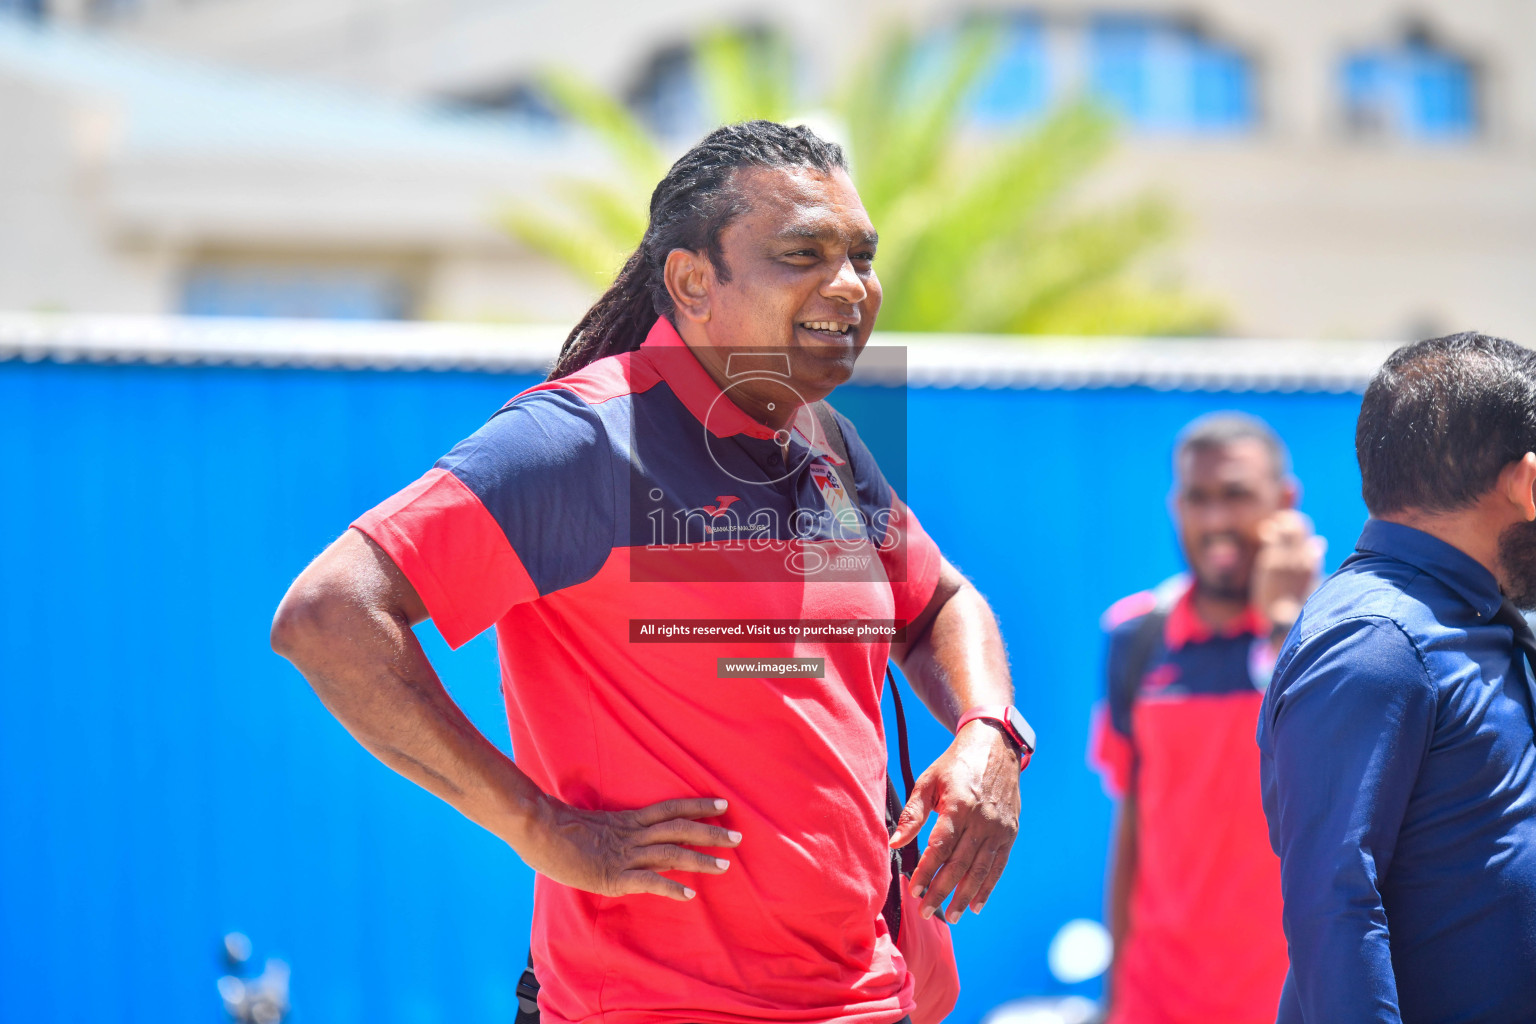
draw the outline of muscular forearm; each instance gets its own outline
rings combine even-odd
[[[388,766],[448,802],[466,816],[517,847],[519,835],[535,812],[542,794],[514,764],[475,728],[446,692],[408,625],[360,613],[350,622],[319,632],[307,642],[301,640],[288,656],[333,714],[361,744]]]
[[[437,795],[509,844],[532,869],[561,884],[609,896],[652,894],[679,900],[692,899],[695,891],[660,871],[720,874],[729,862],[689,847],[734,848],[741,834],[697,819],[716,817],[728,808],[725,800],[692,794],[629,810],[578,809],[542,792],[466,718],[443,688],[410,627],[428,616],[420,597],[387,553],[353,529],[324,552],[296,581],[277,612],[272,631],[272,647],[298,666],[327,707],[360,742],[388,766]]]
[[[984,720],[975,720],[959,731],[947,751],[919,776],[890,842],[899,847],[914,839],[932,809],[940,813],[911,880],[911,892],[920,899],[923,916],[938,912],[945,899],[955,894],[945,917],[953,924],[967,906],[979,913],[1000,876],[1018,829],[1020,750],[1000,730]],[[962,712],[979,705],[1012,703],[1012,690],[1004,650],[995,618],[981,595],[946,561],[932,600],[912,627],[907,643],[891,652],[915,690],[939,721],[954,731]]]
[[[273,628],[273,647],[299,669],[328,709],[362,745],[391,768],[430,791],[518,849],[543,795],[513,762],[480,733],[448,695],[426,657],[403,610],[389,607],[388,595],[363,572],[345,580],[325,573],[322,560],[294,584],[278,611]]]
[[[939,721],[953,730],[961,714],[969,708],[989,704],[1012,704],[1013,694],[1005,650],[995,617],[983,596],[962,577],[950,583],[952,593],[937,610],[926,630],[898,654],[898,661],[912,687]]]

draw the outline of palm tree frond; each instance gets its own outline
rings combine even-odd
[[[887,41],[888,52],[875,58],[889,66],[880,90],[869,96],[847,98],[850,129],[857,139],[862,133],[870,152],[859,151],[861,192],[871,212],[890,204],[904,189],[929,183],[949,157],[953,138],[975,83],[990,64],[997,40],[982,22],[967,23],[953,42],[927,51],[912,45],[909,39],[898,34]],[[856,117],[872,117],[879,128],[861,130]]]
[[[607,286],[628,255],[627,251],[614,248],[610,239],[597,232],[566,220],[555,219],[537,211],[523,207],[512,207],[500,211],[498,219],[503,228],[525,246],[562,266],[599,292]]]
[[[905,26],[890,29],[835,98],[829,115],[846,128],[846,147],[864,205],[883,236],[876,267],[885,291],[879,327],[897,331],[1116,334],[1202,334],[1220,327],[1226,315],[1216,303],[1168,284],[1156,284],[1138,273],[1146,258],[1175,238],[1179,221],[1169,203],[1149,194],[1114,203],[1085,204],[1073,194],[1111,150],[1117,127],[1105,110],[1087,101],[1067,102],[1037,121],[980,131],[967,115],[976,87],[995,59],[1000,38],[997,20],[977,17],[934,41],[918,42]],[[551,96],[577,123],[595,134],[616,157],[619,174],[609,182],[566,180],[554,188],[564,217],[521,206],[503,213],[502,222],[517,237],[601,289],[645,231],[648,194],[667,166],[662,150],[637,117],[611,96],[569,75],[550,75],[545,84]],[[771,32],[719,30],[705,34],[694,49],[694,66],[711,115],[723,123],[760,118],[788,121],[797,102],[793,57],[785,37]]]
[[[752,33],[718,29],[705,35],[694,51],[701,86],[716,123],[723,124],[759,119],[786,121],[792,114],[793,59],[787,43],[781,36],[770,33]]]
[[[571,212],[584,222],[617,251],[630,252],[638,245],[647,225],[646,212],[649,197],[631,189],[585,180],[559,182],[555,189],[564,199]]]
[[[640,120],[620,102],[600,89],[569,73],[551,72],[541,78],[541,85],[552,101],[576,123],[597,135],[618,157],[627,172],[643,180],[654,182],[665,173],[668,164],[658,144],[653,140]]]

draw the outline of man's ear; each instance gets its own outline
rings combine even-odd
[[[663,268],[664,281],[678,316],[700,323],[707,321],[710,315],[710,292],[714,282],[714,272],[712,264],[704,254],[680,248],[669,253]]]
[[[1536,521],[1536,453],[1527,452],[1522,458],[1509,464],[1501,471],[1499,483],[1501,491],[1519,510],[1525,521]]]
[[[1288,510],[1297,508],[1301,500],[1302,492],[1299,480],[1293,476],[1286,475],[1281,481],[1280,509]]]

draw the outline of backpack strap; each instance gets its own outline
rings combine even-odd
[[[886,671],[886,680],[893,698],[896,720],[900,763],[907,800],[909,800],[915,785],[915,779],[911,764],[904,710],[897,683],[888,663]]]
[[[887,775],[886,814],[888,834],[893,834],[900,815],[915,786],[915,777],[912,769],[904,709],[894,674],[887,663],[886,681],[894,703],[899,756],[906,796],[902,798],[896,791],[894,784]],[[843,431],[830,405],[822,400],[814,404],[813,408],[828,446],[842,462],[834,467],[846,493],[855,505],[859,506],[859,495]],[[901,920],[901,888],[903,877],[914,872],[920,857],[915,839],[892,853],[892,877],[883,911],[893,942],[899,938]]]
[[[843,431],[830,405],[824,400],[813,404],[813,409],[829,447],[842,463],[833,466],[848,498],[856,507],[860,507],[857,487]]]
[[[834,467],[845,492],[858,507],[858,492],[843,432],[831,408],[824,400],[812,406],[829,446],[842,462]],[[893,943],[899,935],[901,912],[901,883],[904,872],[909,875],[916,868],[919,858],[915,840],[906,846],[891,852],[892,876],[883,912]],[[539,1017],[537,1002],[539,986],[530,949],[526,966],[516,987],[518,1007],[514,1024],[537,1024]],[[901,768],[908,800],[916,783],[911,764],[904,712],[895,678],[888,664],[886,670],[886,681],[894,700]],[[887,775],[886,812],[888,834],[892,834],[905,802],[897,793],[893,783]]]
[[[1110,706],[1132,707],[1141,680],[1147,673],[1162,641],[1166,624],[1181,588],[1173,585],[1174,580],[1169,580],[1154,590],[1156,600],[1151,610],[1143,615],[1131,636],[1122,670],[1110,679]],[[1132,736],[1132,777],[1134,781],[1138,759],[1134,741]]]
[[[886,680],[892,696],[895,708],[899,757],[905,790],[905,798],[900,801],[895,815],[890,820],[890,831],[894,832],[895,823],[915,787],[915,778],[912,770],[904,711],[896,679],[888,663],[886,671]],[[901,870],[910,875],[916,868],[919,856],[915,839],[897,850],[901,861]],[[895,796],[894,785],[888,782],[889,796]]]
[[[842,460],[840,465],[834,466],[849,498],[857,505],[859,496],[843,432],[829,404],[822,401],[814,404],[814,409],[830,448]],[[909,800],[916,781],[911,764],[905,717],[898,685],[888,663],[886,670],[886,679],[894,702],[901,769],[907,798]]]
[[[539,1024],[540,1014],[537,1001],[540,985],[535,973],[531,949],[527,959],[527,965],[516,986],[517,1007],[514,1024]]]
[[[1121,707],[1129,707],[1134,700],[1138,685],[1147,672],[1162,638],[1168,615],[1167,609],[1155,607],[1142,617],[1130,639],[1123,670],[1112,680],[1112,699],[1118,700]]]

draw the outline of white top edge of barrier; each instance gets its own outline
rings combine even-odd
[[[62,362],[128,363],[356,369],[459,369],[519,372],[543,370],[550,365],[565,335],[559,328],[543,326],[502,326],[424,322],[71,315],[0,313],[0,359],[47,360]]]
[[[424,322],[381,322],[0,313],[0,360],[401,370],[415,369],[542,372],[552,363],[569,327],[554,325],[511,326]],[[1359,392],[1397,342],[1205,339],[1078,338],[877,333],[871,344],[892,349],[888,356],[867,352],[854,379],[860,383],[935,387],[1056,389],[1144,387],[1166,390]]]

